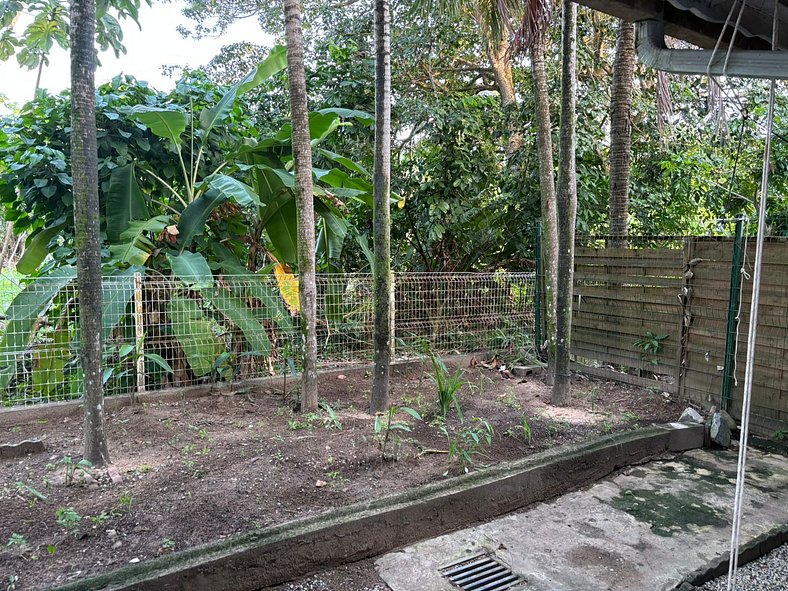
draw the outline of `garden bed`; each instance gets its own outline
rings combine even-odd
[[[117,409],[107,417],[110,454],[124,482],[115,484],[104,472],[90,476],[77,469],[70,484],[63,458],[77,459],[81,449],[81,416],[77,415],[15,426],[3,432],[1,443],[41,437],[47,444],[47,453],[1,461],[0,502],[2,513],[0,572],[5,586],[15,577],[16,589],[44,589],[199,544],[399,491],[498,462],[524,457],[547,448],[612,432],[675,419],[680,409],[658,392],[576,377],[574,406],[563,410],[549,405],[550,391],[539,376],[511,379],[494,369],[480,365],[462,369],[464,382],[459,397],[465,423],[461,423],[452,408],[444,422],[437,418],[436,386],[418,366],[393,372],[392,391],[395,404],[419,411],[421,422],[402,410],[392,420],[408,424],[410,431],[390,430],[385,452],[399,460],[384,462],[380,445],[386,429],[375,430],[375,418],[366,413],[371,383],[370,373],[362,371],[321,375],[319,384],[324,410],[308,416],[291,412],[291,395],[283,396],[281,387],[262,386],[226,395]],[[464,463],[446,453],[451,448],[465,452]],[[487,422],[492,429],[491,444],[486,444]]]

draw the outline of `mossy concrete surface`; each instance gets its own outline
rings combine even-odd
[[[490,552],[525,579],[517,591],[602,591],[606,590],[669,591],[725,557],[729,547],[737,455],[731,451],[697,449],[674,457],[626,469],[602,480],[587,489],[569,493],[557,499],[476,527],[422,542],[379,558],[375,566],[393,591],[448,591],[455,589],[440,574],[438,569],[469,556]],[[741,535],[742,547],[782,529],[788,524],[788,463],[784,456],[750,449]]]
[[[461,477],[441,481],[400,494],[346,507],[317,516],[235,537],[228,540],[193,548],[62,587],[60,591],[91,590],[164,590],[187,589],[191,591],[253,590],[278,584],[321,569],[378,555],[408,544],[494,518],[591,483],[622,467],[648,460],[693,444],[702,445],[703,428],[673,425],[622,433],[575,445],[558,448],[515,462],[500,465]]]

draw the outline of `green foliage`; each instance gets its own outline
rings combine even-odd
[[[373,429],[375,438],[381,450],[382,460],[398,460],[398,454],[402,439],[400,433],[411,431],[410,424],[404,420],[395,418],[400,411],[419,421],[422,421],[421,415],[415,410],[411,408],[392,405],[385,413],[376,413]],[[390,447],[394,449],[392,453]]]
[[[665,334],[655,334],[650,331],[647,331],[644,336],[640,338],[633,343],[635,347],[641,350],[641,356],[643,360],[653,365],[658,365],[658,360],[655,356],[659,354],[661,350],[663,341],[668,338],[669,335]]]
[[[457,368],[454,373],[451,373],[441,358],[425,345],[427,354],[430,359],[434,373],[429,376],[436,386],[438,393],[438,400],[440,416],[445,421],[448,412],[453,405],[455,409],[458,417],[462,423],[463,417],[458,396],[458,392],[465,383],[462,377],[462,368]]]
[[[448,460],[450,465],[456,463],[463,472],[467,473],[475,465],[476,457],[485,455],[482,448],[491,444],[494,433],[494,429],[490,423],[482,418],[474,417],[469,425],[462,425],[454,434],[444,425],[439,428],[447,440],[449,451]]]
[[[80,533],[80,524],[82,517],[75,511],[73,507],[61,507],[56,510],[56,522],[59,525],[69,533],[75,537],[78,537]]]
[[[28,504],[32,507],[39,501],[46,501],[47,497],[43,494],[31,486],[21,481],[15,482],[15,487],[18,494],[24,498],[27,498]]]
[[[22,546],[27,545],[27,540],[23,535],[16,533],[12,533],[9,538],[6,545],[7,547]]]
[[[60,460],[59,464],[65,468],[65,477],[64,482],[66,486],[71,486],[74,482],[77,472],[81,472],[82,474],[89,475],[92,467],[92,463],[86,459],[82,459],[75,463],[70,456],[65,456]]]

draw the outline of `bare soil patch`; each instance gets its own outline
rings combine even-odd
[[[283,396],[281,388],[257,387],[233,395],[122,408],[106,418],[111,457],[124,482],[114,484],[106,471],[76,470],[70,479],[63,458],[78,462],[81,451],[81,417],[77,415],[55,421],[17,425],[0,434],[0,444],[41,437],[46,442],[47,453],[0,461],[0,588],[31,589],[48,588],[196,545],[399,491],[489,465],[523,457],[545,449],[607,433],[675,420],[681,408],[656,392],[578,377],[574,385],[574,404],[567,410],[550,406],[550,390],[539,376],[513,380],[484,367],[463,368],[464,384],[459,394],[464,424],[452,409],[444,423],[436,418],[437,388],[421,368],[395,371],[392,378],[393,402],[417,410],[423,418],[420,422],[401,410],[394,418],[407,424],[411,431],[392,431],[386,451],[393,456],[392,438],[401,438],[396,461],[383,461],[374,417],[366,413],[371,385],[370,373],[358,370],[320,376],[320,397],[332,409],[309,415],[292,412],[291,395]],[[472,464],[449,463],[449,440],[462,441],[463,430],[478,428],[482,417],[493,428],[492,443],[466,447]],[[361,569],[360,580],[333,588],[349,591],[369,585],[368,569]]]

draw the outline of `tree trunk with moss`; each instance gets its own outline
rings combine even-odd
[[[299,0],[284,0],[285,35],[288,52],[287,58],[292,126],[292,146],[295,169],[295,194],[297,213],[299,293],[300,297],[301,326],[304,342],[303,372],[300,385],[301,412],[314,412],[318,406],[317,373],[316,305],[317,295],[315,273],[315,221],[312,176],[312,160],[304,60],[304,40],[301,22],[301,10]]]
[[[374,210],[373,214],[374,278],[374,374],[370,410],[372,414],[385,411],[390,405],[390,371],[392,332],[391,318],[392,304],[390,248],[390,204],[391,117],[390,12],[388,0],[375,0],[376,83],[376,116],[374,170]]]
[[[96,9],[94,0],[72,0],[70,14],[71,68],[71,150],[75,236],[79,298],[80,354],[84,380],[84,458],[98,468],[110,462],[104,424],[101,327],[102,323],[102,296],[98,175],[94,80],[96,67],[95,30]]]
[[[568,406],[571,400],[571,380],[570,357],[574,264],[574,248],[577,196],[575,155],[576,151],[576,60],[577,4],[566,0],[563,4],[562,26],[562,64],[559,180],[556,205],[558,250],[557,263],[556,352],[552,401],[555,406]]]
[[[610,110],[610,151],[609,156],[610,168],[609,233],[614,237],[611,246],[625,246],[628,232],[629,188],[631,155],[631,123],[632,91],[635,63],[635,41],[634,24],[621,20],[619,24],[613,70]]]
[[[557,243],[556,198],[551,120],[544,52],[544,41],[541,37],[535,41],[531,49],[532,72],[534,88],[537,145],[538,149],[542,227],[542,252],[545,294],[545,304],[547,332],[545,344],[538,343],[539,347],[546,346],[548,365],[547,384],[552,386],[555,355],[555,331],[557,283]]]

